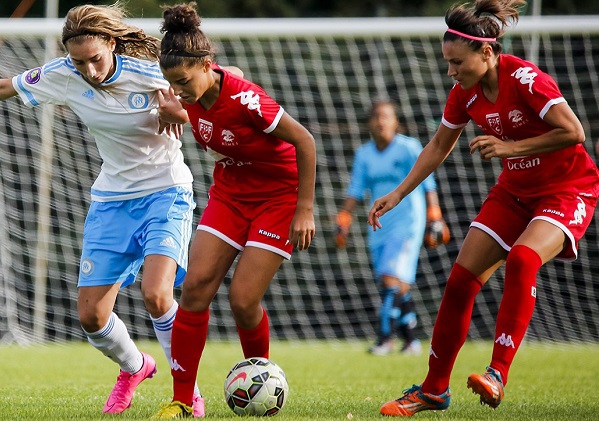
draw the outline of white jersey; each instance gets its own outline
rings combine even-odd
[[[126,200],[140,197],[178,185],[191,185],[193,177],[183,158],[180,141],[165,134],[157,134],[159,127],[157,89],[168,89],[168,84],[163,77],[157,62],[116,55],[116,69],[114,75],[104,82],[97,88],[89,84],[75,68],[69,56],[52,60],[42,67],[27,71],[13,78],[12,83],[24,103],[31,107],[46,103],[67,106],[79,117],[95,140],[103,162],[100,173],[92,186],[92,199],[98,201]]]

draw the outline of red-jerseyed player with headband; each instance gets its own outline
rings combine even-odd
[[[468,232],[448,280],[433,330],[428,373],[423,383],[406,390],[403,396],[384,405],[380,413],[389,416],[410,416],[422,410],[447,409],[450,400],[449,379],[456,357],[467,336],[476,295],[500,265],[505,262],[504,294],[497,314],[495,340],[491,361],[485,373],[469,375],[467,386],[480,396],[481,403],[496,408],[502,400],[510,366],[528,327],[535,305],[537,272],[543,264],[553,259],[572,260],[577,257],[577,245],[590,223],[595,209],[599,187],[598,170],[582,144],[586,140],[581,124],[561,94],[554,80],[532,63],[502,52],[501,44],[497,40],[509,24],[517,21],[524,0],[480,0],[472,4],[453,5],[446,14],[445,21],[448,27],[443,39],[442,50],[448,65],[448,74],[456,83],[450,92],[438,131],[424,149],[409,175],[393,192],[375,201],[367,220],[374,229],[381,229],[379,217],[395,206],[427,176],[439,166],[453,149],[465,125],[472,119],[484,133],[470,141],[470,150],[486,160],[502,158],[503,170]]]
[[[209,306],[236,256],[240,255],[229,289],[230,304],[239,334],[244,357],[269,357],[269,327],[267,314],[261,305],[262,298],[283,259],[289,259],[293,248],[308,249],[315,232],[313,206],[315,182],[316,155],[314,139],[304,127],[290,116],[260,87],[221,68],[213,62],[213,49],[210,41],[199,27],[200,19],[193,3],[165,8],[162,29],[164,36],[161,45],[161,70],[173,89],[161,101],[161,116],[173,122],[185,122],[188,115],[196,141],[215,158],[214,181],[191,248],[188,271],[173,329],[171,366],[174,385],[174,398],[157,413],[156,418],[173,418],[191,416],[193,391],[199,365],[208,334]],[[184,103],[184,110],[176,96]]]

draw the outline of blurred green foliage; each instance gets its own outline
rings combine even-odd
[[[387,0],[223,0],[215,1],[197,0],[200,14],[206,17],[312,17],[370,17],[431,16],[442,16],[449,5],[453,4],[456,0],[395,0],[391,1]],[[550,15],[599,14],[599,2],[584,0],[542,0],[542,14]],[[172,5],[182,2],[179,0],[125,0],[131,17],[160,18],[162,11],[160,5]],[[82,4],[110,4],[114,1],[98,0],[59,0],[59,16],[63,17],[71,7]],[[25,0],[0,1],[0,17],[10,17],[20,3],[29,3]],[[34,0],[24,17],[44,17],[46,0]]]

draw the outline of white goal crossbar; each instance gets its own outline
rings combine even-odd
[[[274,36],[278,35],[331,36],[351,35],[356,36],[379,35],[441,35],[445,28],[444,17],[400,17],[396,18],[216,18],[203,20],[202,27],[210,36]],[[508,29],[508,34],[561,33],[599,33],[599,15],[582,16],[523,16],[515,27]],[[50,35],[60,36],[64,19],[52,18],[11,19],[0,19],[0,36],[27,36],[34,37]],[[160,19],[129,19],[128,22],[142,29],[150,35],[159,36]]]

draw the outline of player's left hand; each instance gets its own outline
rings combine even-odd
[[[471,155],[478,151],[482,159],[487,160],[494,158],[506,158],[512,156],[511,154],[513,141],[504,141],[493,136],[481,135],[473,139],[469,144]]]
[[[173,137],[177,139],[181,138],[180,137],[183,133],[183,125],[181,124],[177,124],[169,123],[165,122],[160,119],[159,120],[159,134],[163,133],[163,131],[166,131],[166,134]]]
[[[174,124],[184,124],[190,121],[186,110],[174,93],[173,89],[169,87],[168,91],[164,90],[158,90],[157,92],[159,117],[161,121]]]
[[[299,250],[304,250],[309,247],[315,235],[315,226],[314,217],[312,211],[308,209],[301,209],[298,207],[292,220],[289,232],[289,241],[293,246]]]

